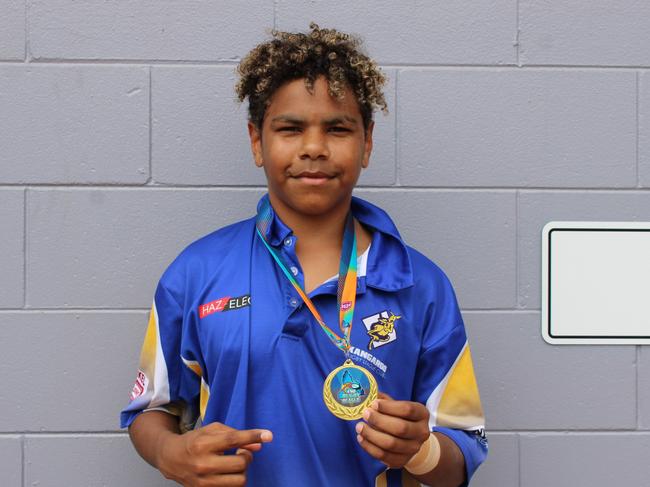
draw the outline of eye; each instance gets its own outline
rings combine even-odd
[[[293,132],[297,132],[301,129],[299,127],[295,126],[284,126],[277,129],[277,130],[281,132],[289,132],[289,133]]]
[[[330,132],[339,133],[345,133],[350,132],[352,131],[348,128],[343,126],[332,126],[334,127],[330,127],[329,130]]]

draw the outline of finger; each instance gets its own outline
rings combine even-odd
[[[409,440],[413,439],[423,441],[429,433],[428,423],[421,421],[412,421],[399,417],[386,414],[370,408],[364,411],[363,417],[369,425],[376,430],[381,431],[395,437]]]
[[[360,435],[357,435],[357,440],[362,448],[370,455],[390,467],[401,467],[408,461],[409,457],[384,450],[371,442]]]
[[[389,399],[379,399],[374,401],[370,404],[370,408],[381,412],[388,415],[394,416],[412,421],[420,421],[429,418],[429,412],[423,404],[411,401],[400,401]]]
[[[262,444],[260,443],[251,443],[253,444],[245,445],[241,446],[241,448],[251,452],[256,452],[261,450],[262,446]]]
[[[198,429],[207,432],[217,432],[230,431],[234,431],[235,429],[226,425],[222,423],[214,422],[216,423],[211,423],[200,428]]]
[[[213,432],[213,441],[210,449],[211,451],[222,452],[227,450],[234,449],[253,443],[264,443],[272,440],[272,433],[268,430],[254,429],[252,430],[233,430],[217,432]]]
[[[248,467],[253,460],[253,454],[248,450],[244,448],[240,448],[236,451],[236,455],[240,455],[246,460],[246,464]]]
[[[378,392],[378,398],[381,399],[385,399],[392,400],[392,397],[390,396],[386,393],[382,392]]]
[[[224,475],[214,475],[204,476],[200,477],[202,481],[202,485],[213,487],[240,487],[246,485],[246,476],[243,474],[226,474]]]
[[[378,431],[368,424],[359,421],[356,426],[356,430],[358,435],[385,451],[408,456],[409,458],[419,451],[420,443],[418,440],[408,440],[390,435],[382,431]]]
[[[193,471],[200,476],[211,476],[217,474],[237,474],[245,472],[246,469],[249,463],[248,459],[243,455],[207,455],[194,461],[193,467]]]

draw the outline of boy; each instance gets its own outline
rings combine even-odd
[[[239,65],[238,96],[249,101],[249,132],[255,164],[265,170],[269,192],[259,203],[257,217],[223,228],[189,245],[165,272],[157,288],[131,402],[121,415],[137,451],[166,477],[188,486],[221,485],[391,486],[424,484],[454,487],[466,484],[487,453],[482,412],[462,320],[450,282],[436,265],[403,243],[390,218],[380,209],[351,195],[362,169],[367,167],[372,148],[373,108],[386,108],[381,88],[385,80],[375,63],[360,52],[358,39],[312,24],[308,34],[274,32],[274,39],[255,47]],[[192,429],[198,418],[203,427]]]

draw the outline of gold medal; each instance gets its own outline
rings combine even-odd
[[[323,399],[330,412],[340,419],[349,420],[361,419],[364,410],[378,397],[378,387],[375,379],[367,369],[356,365],[348,358],[343,365],[333,370],[326,379],[323,388]]]

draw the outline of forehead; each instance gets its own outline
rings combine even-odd
[[[340,99],[329,95],[327,79],[320,77],[315,80],[312,92],[307,89],[304,78],[289,81],[280,86],[273,94],[266,110],[266,118],[269,119],[286,114],[304,117],[329,117],[337,115],[351,117],[361,122],[361,115],[359,105],[351,88],[346,85],[343,92],[344,96]]]

